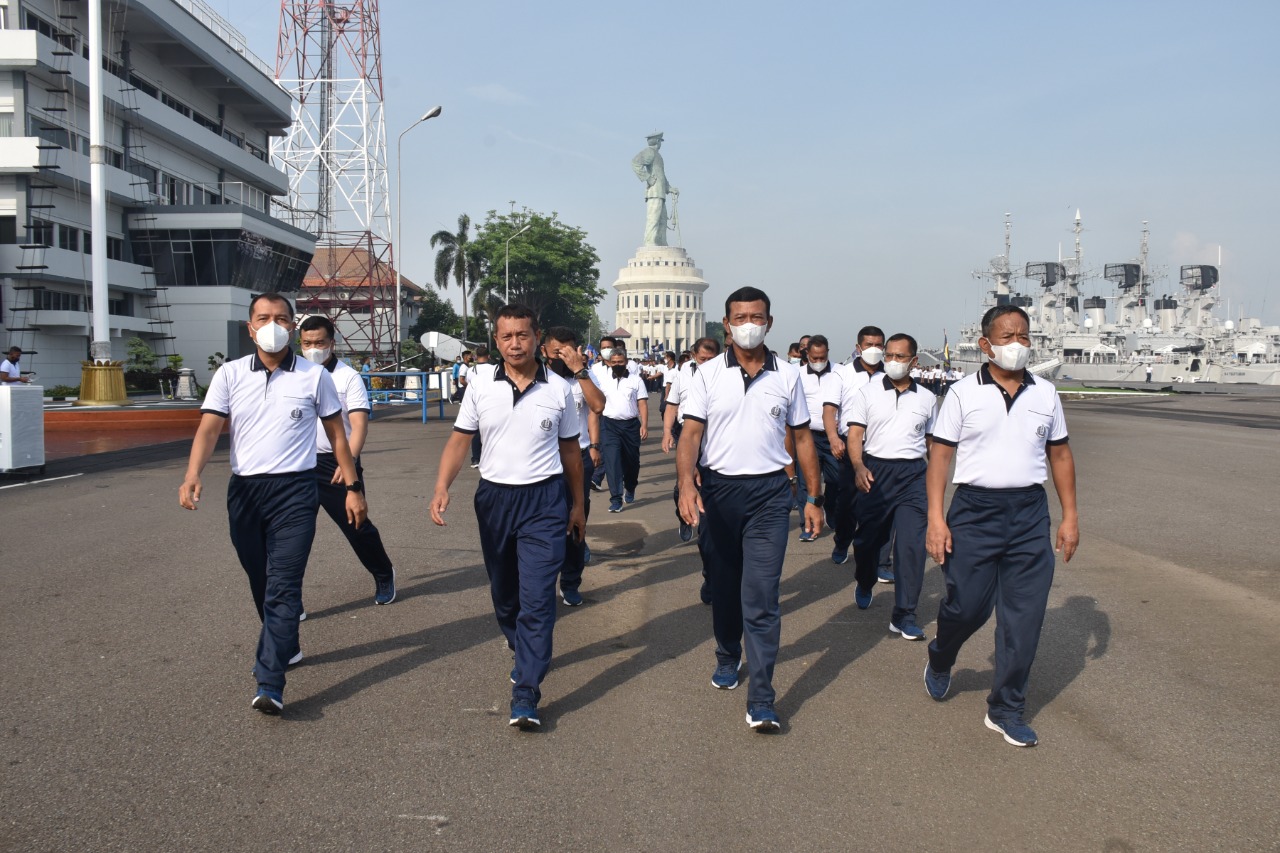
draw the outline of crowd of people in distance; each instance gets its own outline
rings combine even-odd
[[[1030,319],[1018,306],[998,306],[985,313],[978,345],[987,362],[969,376],[944,365],[922,367],[916,338],[864,325],[851,360],[834,364],[828,338],[807,334],[780,355],[765,343],[774,321],[769,296],[744,286],[725,300],[724,340],[704,336],[684,351],[630,357],[623,340],[605,335],[595,352],[570,328],[540,329],[533,310],[508,304],[494,314],[494,348],[465,353],[451,368],[459,410],[441,456],[428,511],[434,524],[445,526],[454,483],[468,461],[478,472],[473,508],[496,621],[513,655],[509,725],[525,731],[541,727],[541,686],[552,666],[552,639],[559,606],[582,607],[592,492],[608,493],[610,514],[627,511],[640,488],[641,444],[651,436],[650,408],[658,409],[663,456],[675,455],[675,512],[680,542],[695,541],[701,564],[700,601],[709,607],[715,648],[711,687],[730,692],[746,680],[746,724],[754,732],[780,730],[773,683],[781,630],[780,582],[790,538],[806,548],[830,529],[831,565],[853,564],[855,605],[870,610],[878,583],[893,589],[886,627],[891,636],[923,642],[928,619],[918,613],[927,555],[942,567],[946,585],[923,666],[924,691],[936,702],[948,697],[952,667],[967,639],[997,613],[995,666],[984,724],[1015,746],[1033,746],[1039,738],[1025,720],[1026,693],[1058,552],[1070,561],[1079,541],[1074,468],[1061,401],[1053,385],[1028,371]],[[395,601],[395,572],[366,509],[361,459],[371,408],[360,374],[333,356],[334,326],[321,316],[303,321],[298,355],[289,348],[298,330],[287,298],[265,293],[252,301],[248,326],[257,352],[223,365],[212,380],[178,502],[194,510],[202,492],[200,477],[225,422],[231,420],[231,478],[228,501],[232,538],[261,620],[252,707],[269,715],[283,712],[286,668],[301,659],[302,578],[320,507],[336,521],[374,581],[375,605]],[[1043,483],[1052,476],[1063,515],[1054,537]],[[949,474],[956,488],[948,509],[945,499]]]

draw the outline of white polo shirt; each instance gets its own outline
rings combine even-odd
[[[825,433],[823,415],[826,405],[839,408],[842,396],[843,380],[835,365],[829,361],[822,372],[817,372],[808,364],[799,367],[803,389],[811,419],[810,428],[816,431]]]
[[[342,408],[342,416],[345,433],[348,438],[351,434],[350,413],[355,412],[371,413],[371,405],[368,393],[361,375],[351,367],[335,357],[331,357],[329,362],[322,366],[330,374]],[[316,444],[318,453],[332,453],[333,449],[322,424],[317,420],[316,427]]]
[[[605,407],[601,416],[617,420],[629,420],[639,417],[640,400],[647,400],[648,392],[642,377],[636,374],[630,374],[624,379],[615,379],[611,373],[597,383],[605,397]]]
[[[861,426],[865,431],[863,441],[863,454],[882,459],[922,459],[926,457],[926,437],[932,435],[935,423],[936,397],[912,380],[905,391],[899,393],[888,376],[883,376],[881,381],[869,381],[853,396],[848,426]]]
[[[480,473],[483,479],[504,485],[523,485],[539,482],[563,473],[558,441],[578,439],[579,423],[569,383],[540,364],[533,382],[521,393],[505,373],[505,365],[500,364],[492,371],[477,371],[460,406],[454,430],[469,435],[479,432],[482,442]]]
[[[764,368],[751,379],[738,362],[733,347],[701,365],[693,375],[683,404],[685,419],[705,423],[700,464],[724,476],[750,476],[779,472],[792,461],[785,444],[787,426],[798,429],[808,427],[810,416],[803,391],[799,368],[781,361],[771,352],[766,352]]]
[[[12,362],[7,358],[0,362],[0,371],[14,379],[21,379],[21,371],[19,365]]]
[[[591,442],[589,428],[589,408],[585,400],[585,395],[581,388],[580,381],[576,379],[565,380],[569,384],[578,419],[579,434],[578,439],[580,449],[587,449]]]
[[[855,359],[849,363],[841,366],[842,389],[838,419],[838,431],[841,436],[847,435],[848,424],[851,419],[851,409],[854,397],[858,391],[875,377],[884,375],[882,370],[877,370],[873,373],[865,370],[859,359]]]
[[[612,378],[611,369],[609,365],[603,361],[599,361],[590,366],[590,371],[597,386],[603,387],[604,380]],[[629,375],[636,376],[640,374],[640,366],[638,362],[628,359],[627,364]]]
[[[978,371],[954,383],[940,406],[932,437],[938,443],[956,447],[956,462],[953,482],[987,488],[1018,488],[1042,484],[1047,476],[1046,446],[1067,443],[1068,435],[1061,400],[1055,387],[1045,379],[1038,380],[1028,371],[1024,371],[1022,384],[1012,397],[991,377],[988,366],[984,365]]]
[[[235,475],[252,476],[303,472],[316,468],[317,440],[317,419],[340,414],[342,406],[329,372],[287,350],[280,367],[269,372],[255,353],[223,364],[211,379],[201,410],[229,419],[231,442],[231,470]]]

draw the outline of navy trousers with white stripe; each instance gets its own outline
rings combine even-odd
[[[567,534],[565,560],[561,571],[560,584],[562,590],[575,590],[579,589],[584,571],[585,540],[580,541],[575,538],[573,532]],[[595,468],[589,449],[583,449],[581,453],[583,468],[584,514],[589,517],[591,491],[589,487]],[[570,490],[565,488],[565,498],[567,507],[573,502]]]
[[[287,661],[299,652],[298,630],[304,572],[316,529],[318,495],[314,471],[308,471],[287,474],[244,477],[233,475],[228,486],[227,500],[231,539],[241,564],[248,578],[256,609],[262,624],[254,673],[259,685],[283,691]]]
[[[318,453],[315,472],[320,505],[341,530],[362,565],[376,580],[390,580],[393,575],[392,563],[386,551],[377,527],[367,518],[361,526],[356,528],[348,521],[346,513],[346,501],[347,491],[343,482],[333,483],[332,478],[338,467],[333,453]],[[358,478],[363,482],[363,469],[358,459],[356,465]]]
[[[555,583],[564,561],[568,518],[564,478],[558,475],[538,483],[514,486],[498,484],[482,479],[475,494],[474,504],[479,525],[479,536],[498,624],[515,654],[516,683],[512,690],[513,698],[536,702],[542,697],[539,687],[548,670],[552,654],[552,634],[556,613]]]
[[[716,654],[719,665],[739,662],[745,645],[749,683],[747,694],[748,704],[774,702],[772,678],[780,641],[780,583],[793,495],[785,472],[751,477],[724,477],[704,468],[702,475],[701,495],[705,512],[705,536],[701,538],[712,595],[713,629],[717,644]]]
[[[863,461],[874,477],[871,492],[859,495],[858,524],[853,541],[856,583],[866,590],[875,584],[882,551],[892,539],[895,582],[895,604],[891,619],[896,626],[907,616],[914,618],[923,583],[927,518],[927,499],[925,481],[927,465],[924,459],[908,460],[880,459],[864,454]]]
[[[624,491],[634,492],[637,485],[640,466],[640,422],[638,418],[622,420],[601,417],[601,438],[603,461],[608,478],[611,500],[622,501]]]
[[[985,489],[962,485],[955,492],[947,517],[954,550],[943,567],[947,592],[939,608],[936,637],[929,645],[930,666],[937,672],[951,669],[964,642],[988,620],[994,607],[996,613],[995,668],[992,690],[988,697],[989,713],[994,721],[1005,721],[1022,716],[1030,670],[1035,657],[1055,566],[1046,493],[1042,486],[1014,489]]]

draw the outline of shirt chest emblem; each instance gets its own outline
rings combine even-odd
[[[782,412],[782,407],[778,405],[774,405],[770,410],[769,415],[775,419],[781,418]]]
[[[1039,425],[1036,430],[1036,435],[1041,438],[1047,437],[1049,431],[1048,426],[1044,425]]]
[[[539,424],[540,428],[544,431],[549,431],[552,429],[553,423],[551,418],[543,418]]]
[[[292,421],[297,422],[301,420],[303,416],[302,409],[294,407],[290,412],[289,416]]]

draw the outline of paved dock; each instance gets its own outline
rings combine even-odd
[[[465,468],[454,488],[448,528],[434,528],[425,512],[448,422],[419,423],[413,413],[376,420],[365,456],[370,506],[399,570],[399,600],[374,608],[372,583],[329,520],[322,518],[305,585],[304,663],[289,673],[285,715],[271,719],[249,710],[257,619],[227,535],[225,440],[206,473],[202,509],[192,514],[176,506],[187,448],[170,444],[49,463],[46,482],[0,489],[0,652],[4,669],[1,849],[12,850],[636,850],[1277,851],[1280,786],[1280,535],[1275,496],[1280,476],[1280,398],[1195,396],[1068,402],[1068,419],[1080,477],[1082,548],[1070,565],[1059,565],[1029,698],[1040,747],[1015,750],[981,725],[991,673],[991,625],[962,651],[950,699],[934,704],[920,682],[926,651],[887,632],[892,592],[882,584],[869,611],[853,606],[852,565],[831,565],[829,533],[812,545],[790,544],[783,584],[783,645],[775,676],[784,728],[776,737],[749,733],[743,721],[745,691],[713,691],[710,610],[699,603],[696,547],[678,542],[671,506],[674,460],[646,441],[638,503],[612,516],[597,499],[589,536],[596,556],[584,579],[585,607],[560,611],[553,668],[544,685],[544,731],[524,735],[506,726],[510,660],[493,620],[471,507],[477,472]],[[930,637],[942,583],[931,564],[920,611]]]

